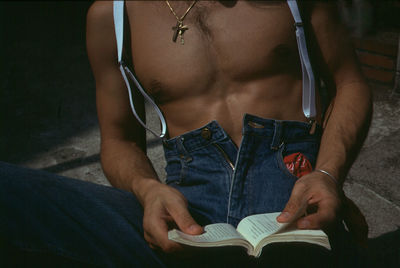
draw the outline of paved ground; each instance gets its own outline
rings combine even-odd
[[[85,16],[89,3],[85,2],[50,3],[10,3],[0,2],[0,36],[5,37],[0,43],[0,160],[34,168],[47,170],[55,173],[103,184],[107,184],[99,164],[99,134],[95,108],[95,89],[85,50],[84,35]],[[390,89],[374,86],[374,118],[368,138],[357,160],[349,174],[345,188],[346,193],[358,204],[365,215],[370,227],[370,254],[376,261],[377,266],[400,262],[400,96],[392,95]],[[156,140],[149,139],[149,156],[154,160],[155,166],[161,177],[165,176],[163,171],[164,161]]]

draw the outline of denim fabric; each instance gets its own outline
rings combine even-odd
[[[318,126],[314,134],[310,134],[310,124],[294,121],[279,121],[266,119],[246,114],[243,120],[243,134],[241,144],[239,149],[221,127],[214,121],[201,128],[172,139],[164,143],[165,154],[167,162],[167,178],[166,183],[182,192],[189,201],[191,211],[200,218],[197,220],[203,224],[218,222],[226,222],[236,225],[242,218],[253,214],[282,211],[290,196],[292,189],[297,178],[288,171],[283,161],[283,157],[292,153],[300,152],[306,156],[314,167],[318,151],[321,134],[321,130]]]
[[[48,173],[18,167],[0,162],[0,267],[66,267],[164,267],[158,257],[148,246],[143,238],[142,219],[143,213],[140,205],[133,194],[114,188],[63,177]],[[49,261],[49,265],[43,264]]]
[[[284,264],[285,256],[293,255],[297,266],[313,267],[311,260],[315,260],[316,268],[321,263],[316,254],[325,259],[332,256],[318,247],[290,244],[270,245],[261,258],[256,260],[250,258],[240,249],[222,249],[204,250],[196,256],[185,260],[157,253],[149,248],[143,237],[142,221],[143,213],[142,208],[136,199],[130,192],[41,172],[0,163],[0,267],[13,267],[21,264],[30,267],[70,267],[186,267],[190,266],[209,267],[246,267],[270,264],[275,259],[275,264]],[[283,156],[295,152],[302,152],[314,165],[322,131],[318,128],[314,135],[309,135],[310,127],[307,123],[269,120],[246,114],[243,123],[243,139],[239,150],[221,127],[214,121],[203,127],[167,141],[164,144],[167,163],[167,183],[182,192],[188,200],[190,210],[194,218],[202,225],[214,222],[228,222],[236,225],[240,219],[250,214],[279,211],[283,209],[289,197],[296,178],[287,171],[283,161]],[[283,255],[277,256],[278,250]]]

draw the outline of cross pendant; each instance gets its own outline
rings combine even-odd
[[[176,26],[172,27],[173,31],[174,30],[173,38],[173,42],[176,42],[178,35],[179,35],[181,42],[182,46],[184,44],[184,40],[183,35],[185,31],[189,29],[188,26],[184,25],[183,26],[183,21],[177,21],[177,22]]]

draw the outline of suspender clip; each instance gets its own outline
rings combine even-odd
[[[311,135],[315,134],[316,130],[316,127],[317,123],[315,119],[314,118],[310,118],[309,121],[310,129],[309,134]]]
[[[304,26],[303,22],[295,22],[294,25],[295,28],[303,27]]]
[[[118,62],[118,65],[123,67],[125,70],[126,65],[124,61],[122,60]]]

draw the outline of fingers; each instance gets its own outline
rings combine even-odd
[[[197,224],[191,216],[187,208],[187,203],[183,196],[175,190],[162,186],[161,190],[156,194],[153,195],[153,198],[148,200],[144,207],[144,215],[143,219],[144,237],[149,244],[150,247],[154,249],[159,249],[169,253],[182,250],[183,248],[181,245],[168,239],[168,231],[173,227],[177,227],[184,232],[193,235],[201,234],[203,232],[203,228]]]
[[[195,222],[195,221],[190,214],[185,204],[179,202],[173,205],[168,205],[167,209],[170,214],[175,222],[178,226],[180,230],[188,234],[194,235],[198,235],[202,233],[203,233],[203,228]]]
[[[144,229],[144,237],[147,242],[151,248],[156,250],[160,249],[164,251],[169,253],[181,250],[182,246],[177,243],[172,241],[168,239],[168,222],[164,221],[167,220],[162,218],[156,215],[148,217],[144,217],[143,225]]]
[[[331,224],[335,222],[336,218],[336,211],[337,203],[333,200],[325,199],[327,200],[321,200],[318,204],[318,208],[316,212],[301,218],[297,221],[297,227],[300,229],[324,229],[328,228]]]
[[[296,219],[303,215],[306,211],[307,205],[308,199],[307,201],[307,197],[305,194],[306,190],[304,186],[302,185],[296,185],[293,189],[292,193],[289,200],[286,205],[281,214],[277,217],[277,221],[283,223],[291,222]]]
[[[296,182],[289,200],[281,214],[277,217],[277,221],[283,223],[288,223],[297,220],[296,223],[297,227],[301,229],[324,229],[333,224],[336,220],[340,205],[340,200],[336,188],[334,188],[323,178],[321,178],[319,174],[309,174]],[[303,217],[307,213],[313,213]]]

